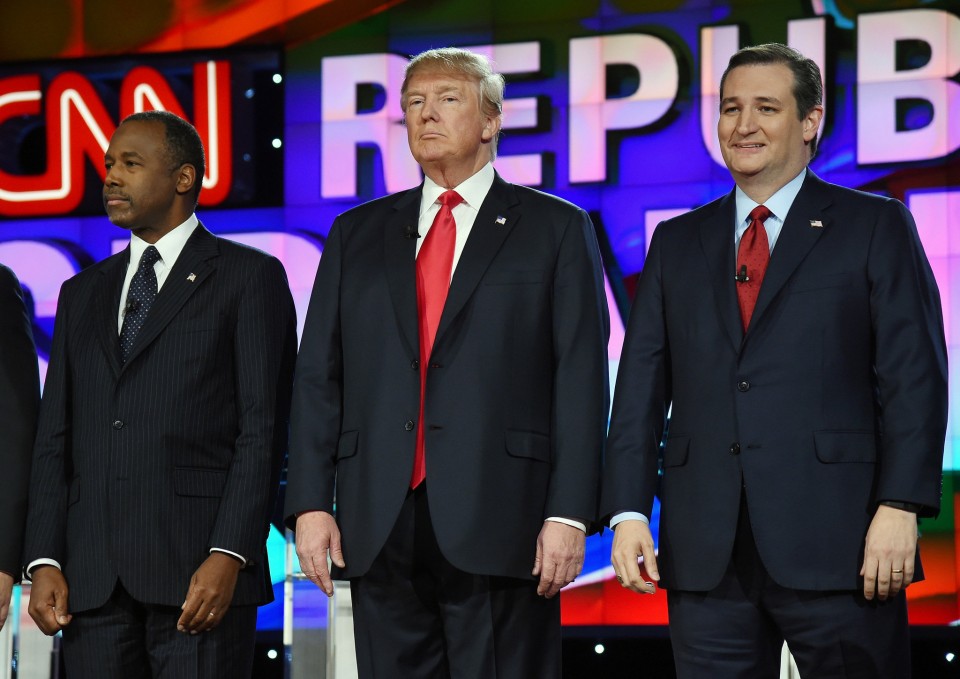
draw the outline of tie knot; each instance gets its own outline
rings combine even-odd
[[[449,209],[451,209],[465,201],[455,190],[448,190],[441,194],[438,200],[441,204]]]
[[[156,247],[152,245],[146,248],[140,260],[139,269],[142,269],[153,266],[161,257]]]
[[[751,211],[749,215],[751,222],[756,221],[763,223],[772,213],[765,205],[758,205]]]

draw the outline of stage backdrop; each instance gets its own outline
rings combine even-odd
[[[647,244],[657,222],[722,195],[732,187],[716,146],[717,86],[725,62],[740,45],[785,41],[819,62],[825,75],[826,115],[814,171],[827,180],[899,198],[912,209],[941,291],[951,366],[958,362],[960,310],[960,20],[955,3],[887,0],[738,1],[682,0],[535,0],[500,2],[411,0],[341,29],[291,47],[272,49],[241,47],[184,53],[0,64],[0,260],[15,270],[31,294],[43,369],[48,351],[59,285],[79,269],[125,246],[125,234],[106,222],[99,201],[103,149],[121,116],[149,107],[181,112],[201,129],[210,159],[199,215],[211,230],[275,253],[285,262],[302,323],[325,236],[335,216],[358,203],[420,183],[420,175],[406,148],[398,93],[406,56],[435,46],[456,45],[486,52],[508,79],[503,135],[496,167],[505,178],[560,195],[591,212],[604,250],[612,324],[609,373],[615,377],[632,284],[643,265]],[[921,525],[926,581],[909,587],[912,623],[940,625],[960,620],[956,529],[957,409],[952,407],[944,458],[944,495],[941,515]],[[639,597],[624,592],[611,577],[609,531],[589,539],[585,574],[563,594],[563,621],[569,625],[664,624],[666,620],[665,596]],[[215,37],[187,43],[192,47],[248,43],[257,30],[222,17]],[[140,44],[147,52],[177,44],[175,27]],[[951,396],[960,388],[957,368],[950,368]],[[279,620],[269,611],[261,618],[267,627]],[[232,10],[262,2],[228,2]],[[279,558],[273,565],[276,580],[283,576]]]

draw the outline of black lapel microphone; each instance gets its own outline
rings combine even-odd
[[[746,265],[742,265],[739,270],[735,275],[735,281],[739,283],[744,283],[750,280],[747,274],[747,269]]]
[[[417,226],[413,224],[405,227],[404,234],[406,238],[411,239],[417,239],[421,237],[417,230]]]

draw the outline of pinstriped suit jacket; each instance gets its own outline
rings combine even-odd
[[[39,384],[36,357],[29,317],[26,312],[21,288],[14,274],[7,268],[0,264],[0,430],[3,434],[0,443],[0,468],[4,477],[4,489],[0,496],[0,569],[19,580],[22,540],[26,510],[30,455],[34,439],[39,393]]]
[[[263,604],[273,599],[264,547],[286,442],[292,372],[296,348],[295,311],[281,263],[261,252],[216,237],[200,225],[189,239],[159,294],[125,364],[121,362],[117,326],[120,291],[129,258],[128,249],[87,269],[63,284],[34,454],[25,562],[49,557],[60,561],[69,585],[72,612],[99,607],[110,597],[117,580],[140,602],[177,606],[183,602],[191,576],[213,547],[227,549],[249,559],[238,578],[233,604]]]

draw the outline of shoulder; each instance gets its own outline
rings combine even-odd
[[[338,215],[337,222],[344,224],[360,223],[372,219],[382,219],[384,215],[413,206],[418,210],[422,186],[373,199],[351,208]]]
[[[521,206],[530,209],[534,208],[538,210],[555,210],[559,212],[581,213],[585,212],[580,207],[566,200],[554,195],[522,185],[505,183],[507,187],[514,192]]]

